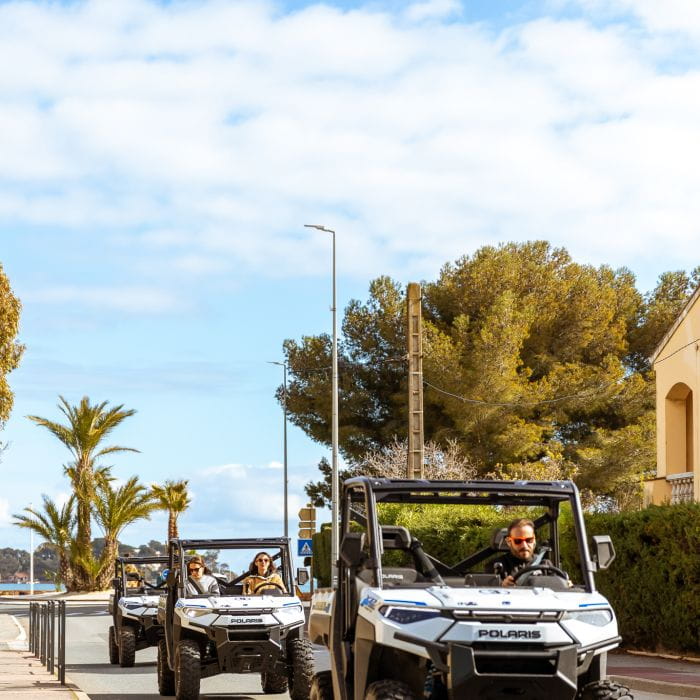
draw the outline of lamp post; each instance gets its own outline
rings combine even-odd
[[[332,304],[331,308],[332,314],[333,337],[332,344],[332,457],[331,490],[332,533],[331,546],[331,560],[332,582],[333,587],[337,587],[337,565],[339,553],[339,516],[338,512],[339,494],[338,455],[338,367],[337,344],[336,293],[336,232],[322,225],[313,224],[304,226],[332,234]]]
[[[283,436],[283,458],[284,480],[284,537],[288,539],[288,473],[287,440],[287,364],[283,362],[273,361],[267,363],[283,367],[283,413],[284,419]]]
[[[30,595],[34,595],[34,555],[33,534],[33,530],[30,529],[30,569],[29,573],[30,589]],[[33,503],[31,503],[29,508],[31,513],[33,507]]]

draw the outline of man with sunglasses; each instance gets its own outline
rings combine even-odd
[[[534,559],[536,543],[534,524],[531,520],[524,518],[513,520],[508,526],[507,535],[505,539],[510,551],[493,563],[493,571],[502,577],[502,586],[511,587],[515,585],[515,575],[520,570],[532,564]],[[546,565],[552,563],[544,559],[541,564]]]

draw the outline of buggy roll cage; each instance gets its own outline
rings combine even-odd
[[[261,550],[277,548],[279,552],[271,554],[271,558],[275,563],[288,591],[294,591],[290,547],[290,538],[279,538],[208,539],[171,539],[168,544],[168,559],[170,571],[169,578],[173,575],[177,576],[178,586],[181,595],[185,597],[185,584],[187,580],[186,562],[190,555],[186,554],[186,550],[226,550],[257,549]],[[247,570],[226,584],[230,586],[241,581],[251,573]]]
[[[581,557],[581,568],[585,589],[589,592],[596,591],[593,575],[597,564],[592,560],[584,534],[586,531],[576,485],[571,481],[517,481],[473,480],[468,481],[408,480],[358,476],[345,481],[343,485],[343,511],[341,515],[341,535],[350,531],[350,521],[361,522],[366,528],[370,556],[364,563],[364,568],[372,570],[376,582],[381,583],[381,555],[385,538],[377,518],[377,503],[490,505],[513,506],[537,506],[546,508],[546,512],[534,521],[536,531],[549,524],[550,540],[544,544],[549,547],[554,565],[559,567],[558,522],[560,505],[567,502],[571,507],[577,544]],[[440,575],[463,575],[471,567],[485,560],[497,551],[489,545],[451,567],[433,557],[426,555]],[[358,504],[363,506],[364,514],[352,506]]]
[[[130,564],[138,565],[143,564],[168,563],[169,559],[168,556],[163,555],[159,556],[121,556],[115,557],[115,577],[119,582],[122,592],[127,592],[127,579],[126,566]],[[140,583],[146,588],[153,590],[162,590],[165,586],[165,582],[155,585],[150,584],[143,578]]]

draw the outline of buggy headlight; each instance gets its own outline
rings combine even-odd
[[[400,624],[408,624],[417,622],[440,616],[439,610],[420,608],[405,608],[386,606],[382,606],[378,611],[386,618]]]
[[[279,617],[297,618],[303,613],[303,609],[301,605],[291,605],[274,610],[275,615]]]
[[[601,627],[610,623],[613,618],[612,612],[610,609],[604,608],[606,609],[578,611],[572,611],[566,612],[563,616],[562,620],[574,620],[588,624]]]
[[[212,613],[211,609],[204,608],[184,607],[183,611],[188,617],[193,618],[200,617]]]

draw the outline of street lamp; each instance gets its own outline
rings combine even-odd
[[[322,225],[306,224],[305,227],[311,228],[330,233],[332,237],[332,307],[331,305],[333,330],[332,353],[332,453],[331,496],[332,531],[331,550],[332,586],[337,586],[337,565],[339,553],[339,521],[338,514],[339,492],[338,459],[338,368],[337,345],[336,296],[336,232]]]
[[[30,591],[30,595],[34,595],[34,552],[33,535],[33,531],[34,530],[30,529],[30,569],[29,573]],[[33,503],[30,503],[29,509],[31,513],[33,508]]]
[[[287,446],[287,364],[283,362],[273,361],[267,363],[283,367],[283,386],[284,390],[283,397],[283,409],[284,421],[283,436],[284,434],[283,443],[284,485],[284,537],[288,539],[288,469]]]

